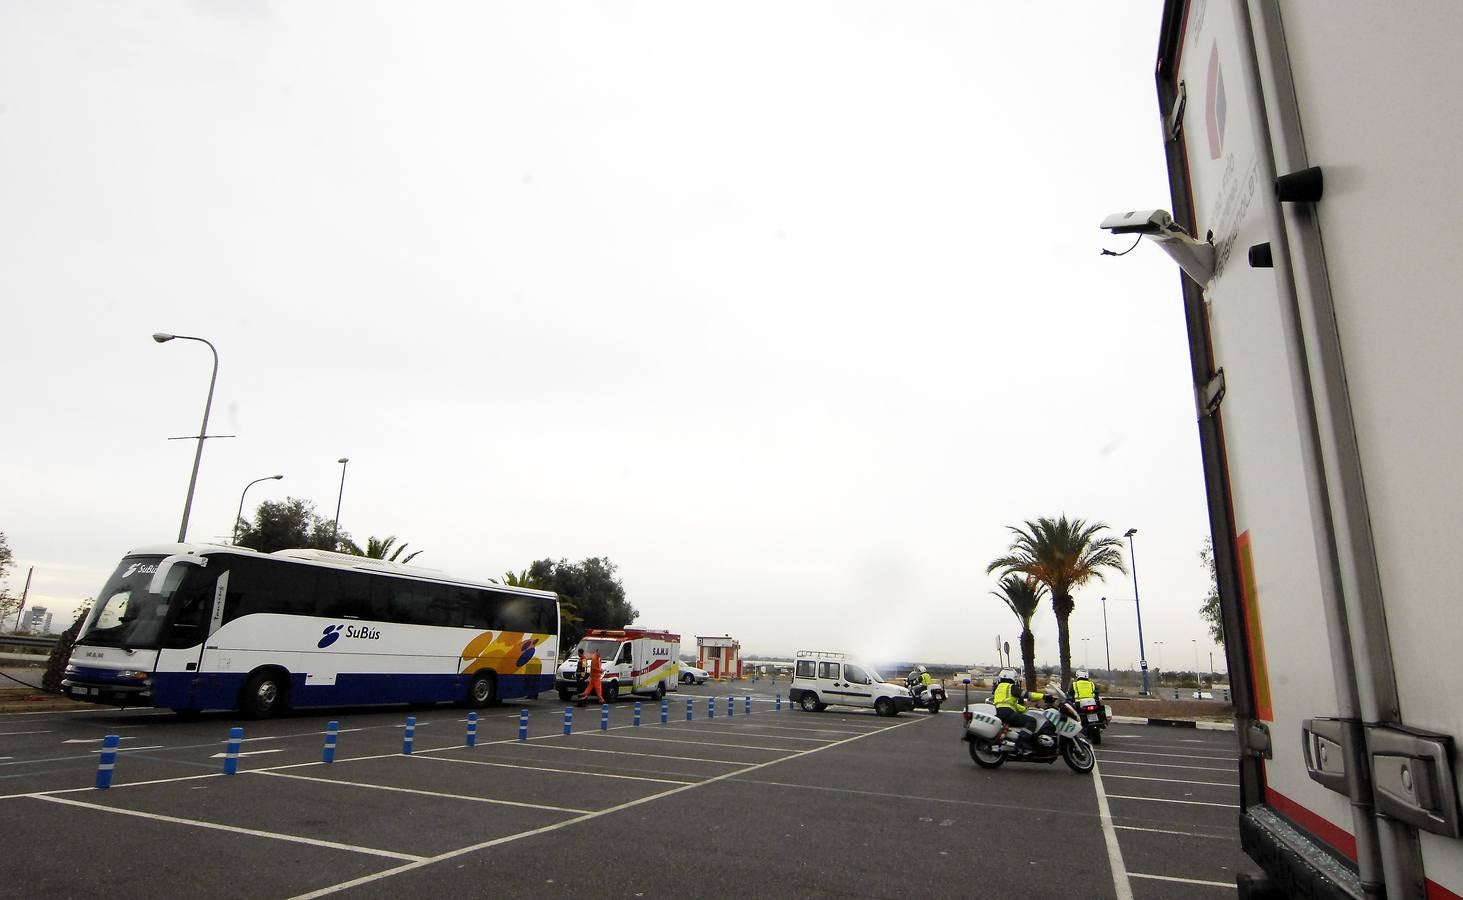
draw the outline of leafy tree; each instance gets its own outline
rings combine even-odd
[[[336,535],[333,520],[316,515],[312,502],[300,498],[288,497],[280,501],[263,501],[257,509],[254,522],[240,520],[238,545],[268,553],[283,549],[318,549],[345,552],[342,548],[353,546],[348,532],[341,531]]]
[[[9,594],[7,582],[8,572],[13,565],[14,557],[4,532],[0,532],[0,627],[4,626],[9,617],[18,613],[20,605],[20,599]],[[15,625],[19,628],[19,620]]]
[[[87,598],[77,610],[73,622],[59,637],[48,658],[47,669],[43,676],[42,689],[49,693],[60,693],[62,679],[76,640],[91,606],[92,598]]]
[[[1224,635],[1217,581],[1217,571],[1213,549],[1212,538],[1206,538],[1198,555],[1209,576],[1209,590],[1200,607],[1200,616],[1206,623],[1210,634],[1215,643],[1224,645]]]
[[[1008,574],[999,583],[1000,592],[989,592],[1005,603],[1022,624],[1022,631],[1019,639],[1026,684],[1029,690],[1036,689],[1035,640],[1030,622],[1048,591],[1047,587],[1031,576]]]
[[[1050,589],[1053,609],[1057,618],[1061,684],[1069,686],[1071,679],[1071,657],[1069,619],[1074,607],[1072,591],[1094,578],[1102,580],[1104,568],[1126,573],[1119,538],[1101,534],[1108,526],[1102,523],[1088,523],[1081,519],[1069,519],[1063,514],[1058,518],[1043,517],[1025,522],[1025,527],[1007,526],[1014,536],[1008,554],[991,561],[986,573],[1020,574],[1034,577]]]
[[[535,561],[523,574],[513,577],[528,586],[557,592],[561,603],[561,649],[572,648],[589,628],[623,628],[634,620],[638,613],[626,599],[623,585],[615,575],[617,568],[608,558],[593,557],[571,564],[565,558],[556,562],[547,558]]]

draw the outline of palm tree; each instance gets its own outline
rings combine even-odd
[[[1030,622],[1048,591],[1047,587],[1033,577],[1008,573],[999,583],[1000,591],[990,593],[1005,603],[1022,624],[1020,646],[1027,690],[1036,689],[1036,677],[1034,645],[1035,641]]]
[[[1108,526],[1100,522],[1090,524],[1081,519],[1068,519],[1064,513],[1057,519],[1046,517],[1025,521],[1024,528],[1007,526],[1014,535],[1008,554],[992,561],[987,568],[987,573],[1019,574],[1034,577],[1050,589],[1052,604],[1057,620],[1062,686],[1070,685],[1071,663],[1069,619],[1074,607],[1072,591],[1094,578],[1103,579],[1103,569],[1113,569],[1126,574],[1121,551],[1121,538],[1101,534]]]
[[[404,557],[400,558],[409,545],[405,543],[396,546],[396,536],[388,536],[384,538],[373,537],[369,538],[363,555],[368,558],[377,559],[408,564],[423,551],[414,551]]]

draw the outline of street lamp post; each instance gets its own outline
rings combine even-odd
[[[1108,630],[1108,624],[1106,608],[1107,597],[1101,597],[1102,604],[1104,628],[1104,637],[1106,653],[1107,669],[1111,678],[1112,668],[1110,646],[1110,640]]]
[[[350,458],[343,457],[338,459],[338,463],[342,465],[342,471],[336,513],[332,528],[332,550],[336,549],[337,545],[336,537],[338,532],[338,524],[343,496],[343,489],[347,465]]]
[[[1195,668],[1194,666],[1194,672],[1196,684],[1196,689],[1202,689],[1202,683],[1200,679],[1198,667],[1199,657],[1197,649],[1197,639],[1191,639],[1191,643],[1193,647]]]
[[[153,333],[152,338],[160,344],[176,339],[195,341],[203,343],[208,346],[213,355],[213,366],[207,398],[200,431],[196,438],[197,446],[178,537],[178,543],[185,543],[192,502],[194,495],[204,442],[208,437],[207,428],[218,368],[218,355],[214,346],[206,339],[199,337],[161,333]]]
[[[1084,668],[1088,667],[1090,663],[1089,646],[1090,638],[1086,637],[1081,638],[1083,645],[1083,652],[1084,650],[1083,662]]]
[[[245,494],[249,488],[256,484],[266,480],[279,480],[285,477],[281,474],[277,475],[267,476],[249,482],[242,491],[238,511],[234,525],[233,534],[233,543],[237,545],[238,539],[239,520],[241,520]]]
[[[1136,528],[1129,528],[1124,536],[1128,538],[1135,596],[1134,600],[1137,613],[1137,620],[1139,643],[1141,678],[1141,694],[1146,696],[1149,692],[1148,668],[1144,646],[1141,617],[1141,605],[1139,601],[1138,582],[1135,553],[1133,543],[1133,537],[1137,532]]]

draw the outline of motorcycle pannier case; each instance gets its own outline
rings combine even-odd
[[[967,709],[973,715],[966,729],[973,735],[983,739],[993,739],[1001,732],[1002,724],[996,714],[996,708],[989,704],[972,704]]]

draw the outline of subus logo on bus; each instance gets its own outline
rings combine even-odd
[[[156,565],[133,563],[121,574],[124,579],[140,572],[142,574],[155,574],[157,570]]]
[[[323,635],[317,646],[322,649],[330,646],[338,641],[342,634],[348,638],[363,640],[379,640],[381,636],[380,630],[362,626],[340,624],[328,626],[323,630]]]

